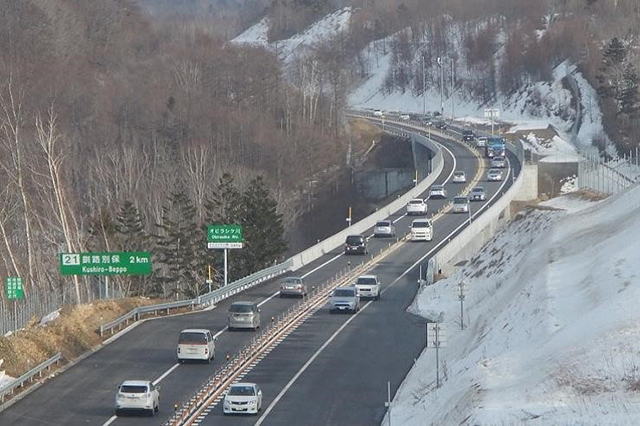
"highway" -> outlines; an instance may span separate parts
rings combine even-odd
[[[393,393],[424,346],[424,323],[405,312],[417,289],[417,262],[427,263],[425,255],[469,219],[467,215],[445,214],[434,223],[435,239],[432,243],[405,243],[374,269],[385,285],[382,300],[366,305],[359,315],[329,315],[326,309],[319,310],[262,360],[244,379],[259,382],[264,391],[265,424],[372,424],[380,421],[385,412],[386,382],[390,379]],[[225,354],[233,355],[252,338],[254,332],[229,332],[225,330],[228,306],[235,300],[253,300],[260,303],[263,324],[292,306],[298,300],[275,297],[279,280],[271,280],[221,303],[214,310],[144,322],[35,391],[0,414],[0,425],[52,425],[159,424],[169,418],[174,403],[183,403],[224,360]],[[115,389],[126,379],[149,379],[161,385],[160,414],[154,418],[113,416]],[[218,337],[216,347],[217,359],[210,364],[176,364],[175,353],[178,334],[184,328],[210,328]],[[346,267],[364,261],[364,256],[343,256],[340,247],[291,275],[303,275],[309,285],[324,282]],[[436,183],[446,183],[450,201],[464,185],[449,183],[456,157],[456,169],[465,171],[472,178],[477,170],[477,158],[462,144],[442,141],[451,152],[445,151],[445,167]],[[222,417],[220,404],[202,419],[202,424],[255,424],[256,417],[234,418]],[[508,177],[504,182],[482,183],[489,195],[504,191],[512,182]],[[400,212],[393,216],[398,234],[407,232],[411,220]],[[369,250],[375,253],[390,242],[384,239],[369,240]],[[429,201],[429,210],[434,211],[443,205],[444,201]],[[472,213],[488,203],[472,203]],[[288,390],[270,407],[288,383]],[[512,164],[519,167],[515,158],[510,157]]]

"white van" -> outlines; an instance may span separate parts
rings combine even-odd
[[[180,362],[187,360],[203,360],[209,362],[215,358],[215,346],[214,339],[209,330],[205,329],[185,329],[180,334],[177,350],[177,357]]]
[[[411,241],[433,241],[433,228],[431,220],[427,219],[417,219],[412,222],[410,229],[410,237]]]

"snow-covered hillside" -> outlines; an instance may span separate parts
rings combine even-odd
[[[422,290],[410,308],[411,312],[433,319],[441,316],[446,333],[446,346],[440,353],[443,382],[439,389],[435,389],[435,354],[432,348],[423,352],[396,395],[392,407],[392,424],[413,425],[449,425],[457,424],[490,425],[640,425],[640,310],[637,306],[640,295],[640,262],[640,186],[600,202],[588,202],[571,195],[548,201],[547,206],[555,210],[532,209],[520,214],[455,275]],[[465,312],[467,328],[461,332],[459,324],[459,305],[455,290],[460,279],[468,284]]]
[[[351,16],[352,10],[349,6],[329,14],[313,24],[303,32],[295,35],[290,38],[285,40],[281,40],[276,43],[268,43],[267,34],[269,22],[267,16],[231,41],[234,43],[243,43],[257,45],[267,47],[275,51],[276,47],[279,53],[279,57],[287,63],[291,62],[296,55],[304,54],[305,49],[307,49],[318,43],[326,41],[338,34],[347,30]]]

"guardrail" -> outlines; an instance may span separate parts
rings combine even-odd
[[[36,376],[41,377],[44,370],[49,370],[53,365],[58,363],[62,358],[62,354],[58,353],[51,358],[32,369],[11,382],[5,387],[0,390],[0,404],[4,403],[5,397],[8,395],[13,395],[17,388],[22,388],[26,382],[32,382],[35,375]]]
[[[151,313],[156,314],[164,310],[168,314],[171,309],[181,309],[190,308],[194,310],[198,307],[214,304],[231,296],[254,286],[264,281],[280,275],[290,270],[292,263],[291,259],[284,262],[265,269],[243,278],[211,292],[192,299],[185,300],[140,307],[134,309],[122,316],[108,323],[101,325],[99,331],[101,337],[107,332],[114,333],[114,328],[119,330],[124,326],[128,325],[132,321],[138,321],[141,315]]]

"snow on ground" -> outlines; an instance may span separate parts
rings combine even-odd
[[[4,370],[0,370],[0,390],[1,390],[14,380],[14,378],[7,375],[6,374]],[[4,361],[3,359],[0,359],[0,368],[1,368]]]
[[[60,315],[60,309],[57,310],[46,315],[40,320],[40,326],[46,326],[49,322],[53,321],[59,317]]]
[[[435,389],[435,352],[430,347],[419,358],[396,394],[391,409],[391,424],[416,425],[636,425],[640,424],[640,315],[637,302],[640,298],[640,264],[637,260],[640,244],[637,231],[640,227],[640,186],[595,203],[583,201],[569,195],[549,202],[546,208],[533,208],[521,213],[456,274],[420,291],[409,311],[431,319],[442,317],[447,345],[440,351],[442,386]],[[460,331],[456,289],[460,279],[467,283],[465,318],[470,322],[464,331]]]
[[[350,21],[352,10],[349,6],[336,11],[313,24],[303,32],[295,35],[290,38],[285,40],[281,40],[276,43],[268,43],[267,34],[269,21],[267,17],[248,29],[231,41],[240,44],[244,43],[263,46],[267,47],[275,51],[277,45],[280,58],[289,63],[297,54],[303,54],[304,50],[311,47],[315,44],[326,41],[337,34],[347,30]]]
[[[577,191],[579,189],[577,185],[577,175],[574,174],[563,179],[561,179],[560,183],[561,185],[560,194],[566,194]]]

